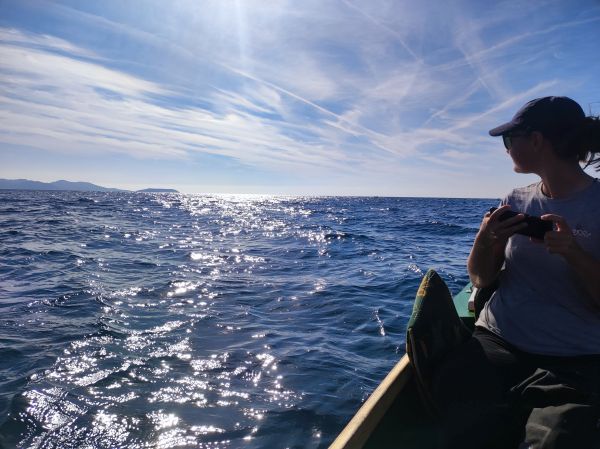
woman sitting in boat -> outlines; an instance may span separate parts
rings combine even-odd
[[[468,260],[468,272],[473,285],[481,288],[497,283],[498,287],[480,314],[472,337],[449,356],[434,381],[433,393],[444,417],[444,445],[449,448],[589,449],[600,448],[600,182],[585,172],[580,163],[593,164],[600,171],[600,119],[586,116],[580,105],[567,97],[546,97],[531,101],[521,108],[511,121],[491,130],[489,135],[501,137],[518,173],[534,173],[541,178],[540,182],[514,190],[503,199],[498,209],[485,215]],[[527,226],[522,213],[553,223],[553,228],[539,240],[518,234]],[[510,210],[521,214],[508,219],[502,216]]]

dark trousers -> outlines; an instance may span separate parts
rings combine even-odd
[[[600,356],[559,357],[534,355],[519,350],[491,332],[477,326],[471,338],[450,354],[435,375],[432,386],[432,393],[442,416],[442,439],[440,446],[444,448],[479,449],[600,449]]]

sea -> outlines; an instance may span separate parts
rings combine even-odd
[[[483,214],[499,200],[477,199],[156,194],[117,192],[0,191],[0,448],[326,448],[405,351],[405,333],[419,281],[429,268],[436,269],[454,294],[467,284],[466,259]]]

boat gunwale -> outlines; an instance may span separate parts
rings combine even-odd
[[[396,364],[365,402],[329,447],[329,449],[354,449],[362,448],[375,428],[379,423],[396,398],[411,378],[412,370],[406,353]]]

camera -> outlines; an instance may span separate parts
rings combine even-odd
[[[538,217],[525,214],[523,221],[527,223],[526,227],[515,232],[518,234],[531,237],[536,239],[543,240],[546,232],[553,230],[553,222],[543,220]],[[504,221],[519,214],[519,212],[508,210],[500,214],[499,220]],[[493,213],[498,208],[493,207],[488,212]]]

